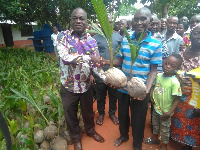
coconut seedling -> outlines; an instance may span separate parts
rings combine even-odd
[[[143,39],[144,35],[145,32],[143,31],[139,38],[136,45],[131,39],[129,34],[125,28],[124,27],[124,31],[128,42],[130,47],[131,57],[131,62],[130,77],[130,81],[127,82],[127,90],[130,96],[138,99],[144,99],[146,96],[146,87],[144,83],[141,79],[137,77],[133,77],[133,65],[135,62],[139,54],[139,53],[141,46],[140,44]]]
[[[121,88],[125,86],[127,82],[127,79],[124,73],[120,70],[114,67],[113,68],[114,55],[116,55],[117,51],[119,51],[120,47],[118,47],[115,53],[113,55],[112,41],[112,37],[114,24],[111,26],[110,22],[108,17],[106,8],[103,2],[103,0],[91,0],[94,7],[94,9],[97,15],[98,20],[103,30],[103,32],[96,24],[92,23],[91,26],[93,30],[91,31],[101,35],[104,37],[107,43],[109,48],[110,60],[110,67],[105,73],[106,78],[104,82],[113,86],[117,88]],[[113,23],[114,23],[117,15],[115,15]]]

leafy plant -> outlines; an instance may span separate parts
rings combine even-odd
[[[133,63],[134,65],[135,61],[137,58],[139,54],[139,51],[141,47],[140,43],[143,39],[145,32],[143,31],[138,40],[136,46],[135,44],[131,39],[129,34],[126,29],[127,28],[123,28],[124,31],[130,47],[131,57],[131,62],[130,77],[131,80],[132,76],[133,73],[132,72]]]

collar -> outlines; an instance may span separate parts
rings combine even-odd
[[[175,31],[174,33],[167,41],[171,40],[172,39],[177,39],[178,35],[179,36]],[[165,35],[165,40],[166,38],[166,33]]]
[[[83,38],[87,38],[91,35],[85,31],[83,36],[81,37],[80,38],[74,30],[69,31],[72,33],[70,34],[76,37],[76,38],[85,39]]]
[[[141,40],[141,44],[143,42],[147,42],[148,44],[151,40],[151,35],[152,35],[150,31],[147,30],[148,35],[142,42]],[[131,39],[136,39],[135,35],[136,35],[135,31],[131,36]]]

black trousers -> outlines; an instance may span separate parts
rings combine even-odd
[[[132,127],[133,143],[133,147],[142,148],[142,141],[143,143],[145,124],[148,106],[148,99],[144,99],[143,101],[135,100],[134,99],[130,100],[130,96],[129,95],[124,93],[118,92],[118,110],[119,124],[120,134],[122,138],[128,139],[129,137],[128,133],[129,131],[130,120],[129,113],[129,106],[131,109],[131,123]]]
[[[116,93],[117,95],[117,90],[109,87],[109,86],[104,83],[96,83],[95,88],[96,86],[96,91],[97,103],[97,107],[99,114],[100,115],[104,116],[105,114],[105,100],[107,93],[108,90],[109,100],[109,116],[111,116],[115,115],[116,109],[117,96]]]
[[[82,131],[81,130],[79,126],[79,121],[77,118],[78,104],[80,100],[80,102],[81,110],[83,118],[86,134],[91,136],[95,134],[94,123],[93,104],[92,88],[90,88],[84,93],[73,93],[68,91],[65,87],[61,85],[61,92],[60,90],[61,95],[64,112],[65,117],[66,121],[67,127],[72,138],[75,143],[80,142],[81,140]]]

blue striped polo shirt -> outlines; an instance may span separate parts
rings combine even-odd
[[[133,65],[133,77],[138,77],[142,79],[145,84],[147,79],[147,78],[150,71],[150,65],[153,64],[161,64],[162,62],[162,52],[161,50],[162,46],[160,42],[154,38],[151,37],[151,33],[152,32],[148,31],[148,35],[146,39],[145,39],[140,43],[141,47],[139,54],[134,64]],[[130,80],[131,59],[131,54],[129,45],[128,41],[126,37],[125,36],[122,43],[122,47],[117,55],[119,57],[123,59],[122,68],[122,70],[127,77],[128,81]],[[135,38],[135,31],[130,37],[135,44],[137,44],[137,42]],[[120,92],[125,93],[129,93],[125,90],[119,89]]]

